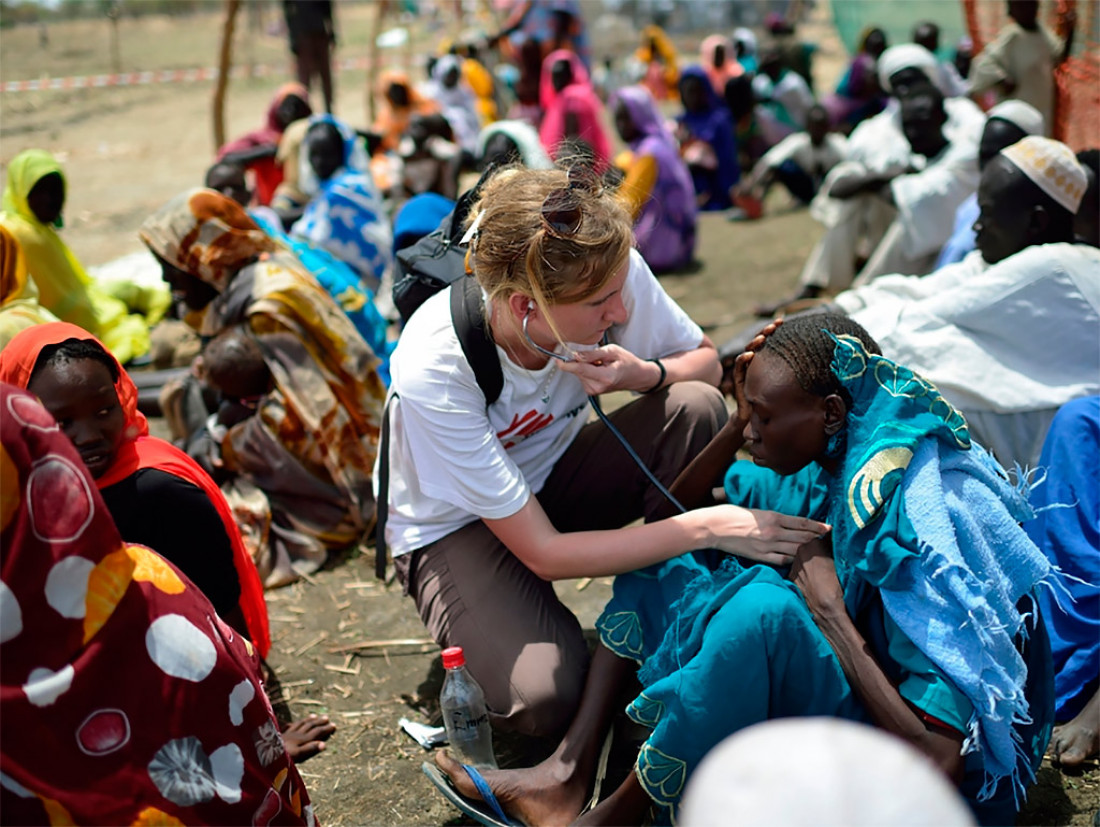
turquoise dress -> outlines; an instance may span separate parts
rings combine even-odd
[[[1052,680],[1049,643],[1030,596],[1051,570],[1017,523],[1031,515],[1024,499],[980,446],[971,446],[964,421],[931,385],[888,360],[868,355],[854,339],[840,338],[833,367],[853,397],[839,473],[833,478],[815,464],[788,478],[741,461],[732,466],[724,483],[730,502],[823,520],[833,526],[834,555],[849,614],[902,696],[920,712],[966,734],[966,778],[961,789],[981,823],[1014,823],[1018,796],[1035,774],[1051,732]],[[732,732],[770,718],[825,715],[867,722],[867,712],[853,692],[833,650],[815,624],[798,589],[774,569],[709,552],[696,552],[615,579],[614,595],[596,624],[605,647],[638,663],[643,690],[627,709],[628,716],[651,729],[634,768],[663,822],[673,821],[686,781],[707,751]]]

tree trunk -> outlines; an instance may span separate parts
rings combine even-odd
[[[122,71],[121,64],[119,36],[119,21],[117,16],[110,17],[111,29],[110,47],[112,67],[113,72],[117,74]]]
[[[381,33],[384,20],[388,10],[389,0],[378,0],[375,5],[376,12],[368,45],[368,61],[366,75],[366,107],[368,127],[374,124],[376,117],[376,102],[375,97],[379,59],[379,48],[377,44],[378,37]]]
[[[215,151],[226,142],[225,129],[225,98],[232,61],[232,49],[236,18],[241,4],[241,0],[226,0],[224,20],[219,55],[218,70],[213,101],[213,126]]]

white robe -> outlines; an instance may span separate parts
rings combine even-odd
[[[811,207],[811,213],[829,227],[825,235],[811,253],[803,270],[801,283],[837,291],[895,271],[921,275],[930,271],[939,252],[953,232],[955,211],[964,200],[976,191],[979,179],[977,144],[964,139],[950,144],[934,158],[928,159],[921,171],[897,176],[890,183],[894,207],[876,194],[866,194],[843,200],[818,195]],[[845,171],[863,172],[866,168],[854,162],[845,162],[831,173],[826,184]],[[854,264],[861,242],[867,245],[868,260],[856,278]],[[903,136],[901,141],[910,152],[910,164],[923,158],[912,153]]]
[[[854,262],[863,244],[869,259],[860,274],[863,283],[886,273],[899,272],[918,274],[928,273],[940,249],[952,235],[954,211],[978,186],[977,152],[986,117],[975,103],[965,98],[948,98],[943,101],[947,118],[942,132],[951,145],[931,162],[913,152],[902,130],[899,101],[892,98],[884,111],[858,125],[849,138],[847,159],[831,171],[811,205],[811,215],[827,227],[826,235],[815,247],[802,270],[801,283],[837,292],[851,285],[856,276]],[[897,177],[891,187],[899,212],[874,195],[841,200],[828,196],[832,185],[838,177],[855,172],[892,176],[910,168],[922,170],[921,175]],[[935,173],[926,174],[931,166],[939,167]]]
[[[1077,397],[1100,393],[1100,250],[1089,246],[1060,243],[1030,247],[992,266],[985,263],[979,251],[926,277],[888,276],[839,295],[835,302],[868,330],[882,348],[884,354],[929,379],[966,416],[976,439],[994,452],[1003,465],[1036,465],[1050,419],[1061,405]]]

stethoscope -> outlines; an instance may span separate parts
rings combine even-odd
[[[656,477],[617,428],[612,423],[603,410],[598,399],[595,395],[589,394],[587,398],[590,405],[602,422],[619,441],[632,459],[649,480],[665,498],[676,507],[680,513],[686,513],[686,509]],[[543,347],[533,340],[528,331],[528,324],[531,312],[535,309],[534,301],[529,301],[522,323],[522,332],[529,345],[539,353],[562,362],[572,362],[574,359]],[[606,344],[607,340],[605,335],[600,344]]]

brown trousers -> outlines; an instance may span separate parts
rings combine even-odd
[[[479,519],[443,538],[394,561],[398,579],[407,587],[429,632],[443,646],[463,646],[469,670],[484,689],[495,729],[547,737],[558,737],[570,723],[580,698],[590,657],[578,619],[558,600],[551,583],[536,576],[498,540]],[[599,421],[587,425],[559,460],[537,498],[556,528],[563,532],[619,528],[639,518],[654,515],[664,499],[641,472],[612,433]],[[608,416],[661,482],[667,487],[720,429],[728,416],[720,392],[702,382],[684,382],[636,399]]]

